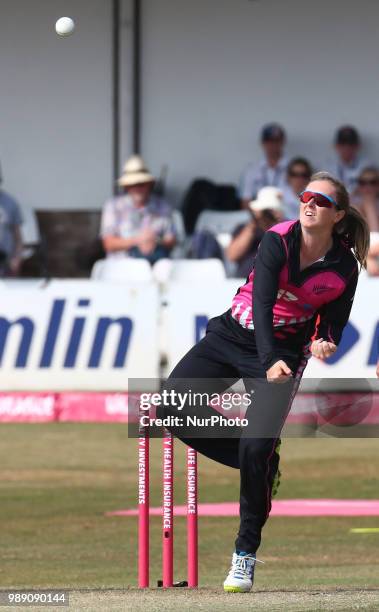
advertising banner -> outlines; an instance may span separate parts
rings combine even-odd
[[[20,392],[25,391],[56,392],[62,391],[105,392],[127,392],[129,378],[159,379],[162,374],[168,374],[184,354],[203,337],[209,319],[226,311],[230,306],[233,296],[244,280],[228,279],[223,281],[189,283],[172,281],[168,285],[162,297],[155,282],[141,282],[125,284],[93,281],[55,280],[45,283],[2,283],[2,298],[0,304],[0,391]],[[374,379],[379,343],[379,280],[361,274],[351,316],[336,354],[326,364],[312,358],[305,371],[302,386],[312,379]],[[165,372],[160,370],[162,356],[166,360]],[[305,390],[316,390],[309,386]]]
[[[14,288],[4,287],[2,291],[0,306],[0,362],[1,366],[0,391],[36,390],[41,391],[55,390],[126,391],[128,377],[143,375],[155,379],[159,374],[158,320],[159,308],[158,289],[153,283],[116,284],[91,281],[61,281],[55,280],[42,287],[30,287],[19,284]]]
[[[303,378],[371,378],[375,376],[375,367],[378,356],[379,332],[379,282],[377,278],[368,277],[363,271],[360,277],[350,319],[344,331],[343,337],[335,355],[325,363],[313,358],[309,361]],[[239,279],[207,284],[188,284],[181,282],[171,282],[168,292],[165,318],[168,358],[168,373],[179,360],[204,334],[209,319],[222,313],[230,307],[233,296],[243,281]]]

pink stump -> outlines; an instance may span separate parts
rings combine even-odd
[[[197,452],[188,446],[187,453],[187,546],[188,584],[189,587],[198,587],[198,515],[197,498],[198,494],[197,477]]]
[[[149,585],[149,438],[147,433],[139,438],[139,492],[138,496],[139,510],[138,535],[138,583],[140,588],[147,588]]]
[[[163,441],[163,481],[162,528],[163,572],[163,587],[173,587],[173,457],[174,443],[172,434],[165,430]]]

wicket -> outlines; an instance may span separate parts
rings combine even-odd
[[[170,432],[165,431],[163,439],[163,490],[162,513],[162,576],[163,580],[158,582],[164,587],[185,586],[193,588],[198,586],[198,537],[197,480],[197,452],[188,446],[187,453],[187,582],[174,583],[173,576],[173,562],[174,524],[173,520],[174,500],[173,474],[174,462],[174,438]],[[149,588],[149,461],[150,441],[147,431],[144,435],[140,435],[138,448],[139,456],[139,490],[138,559],[138,582],[139,588]]]

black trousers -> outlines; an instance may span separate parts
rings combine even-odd
[[[292,401],[299,385],[301,376],[306,364],[303,353],[289,348],[284,343],[280,349],[280,356],[292,370],[295,376],[287,383],[267,383],[266,374],[259,360],[253,332],[242,328],[228,313],[210,320],[205,337],[184,356],[171,373],[164,386],[167,391],[206,393],[222,393],[238,380],[243,379],[246,391],[251,394],[251,403],[246,412],[247,427],[222,427],[217,425],[205,431],[194,428],[171,426],[170,430],[187,444],[211,459],[240,470],[240,526],[235,545],[237,550],[256,553],[261,541],[261,532],[271,510],[271,490],[279,462],[278,446],[280,442],[280,433],[291,406]],[[158,416],[182,416],[195,415],[204,418],[219,414],[210,406],[195,406],[187,402],[179,413],[177,407],[167,406],[158,410]]]

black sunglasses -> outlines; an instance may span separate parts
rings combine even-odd
[[[305,172],[303,172],[289,171],[288,175],[292,178],[296,178],[309,179],[311,175],[309,173]]]
[[[373,187],[378,185],[379,184],[379,180],[377,179],[359,179],[358,182],[359,186],[371,186]]]

